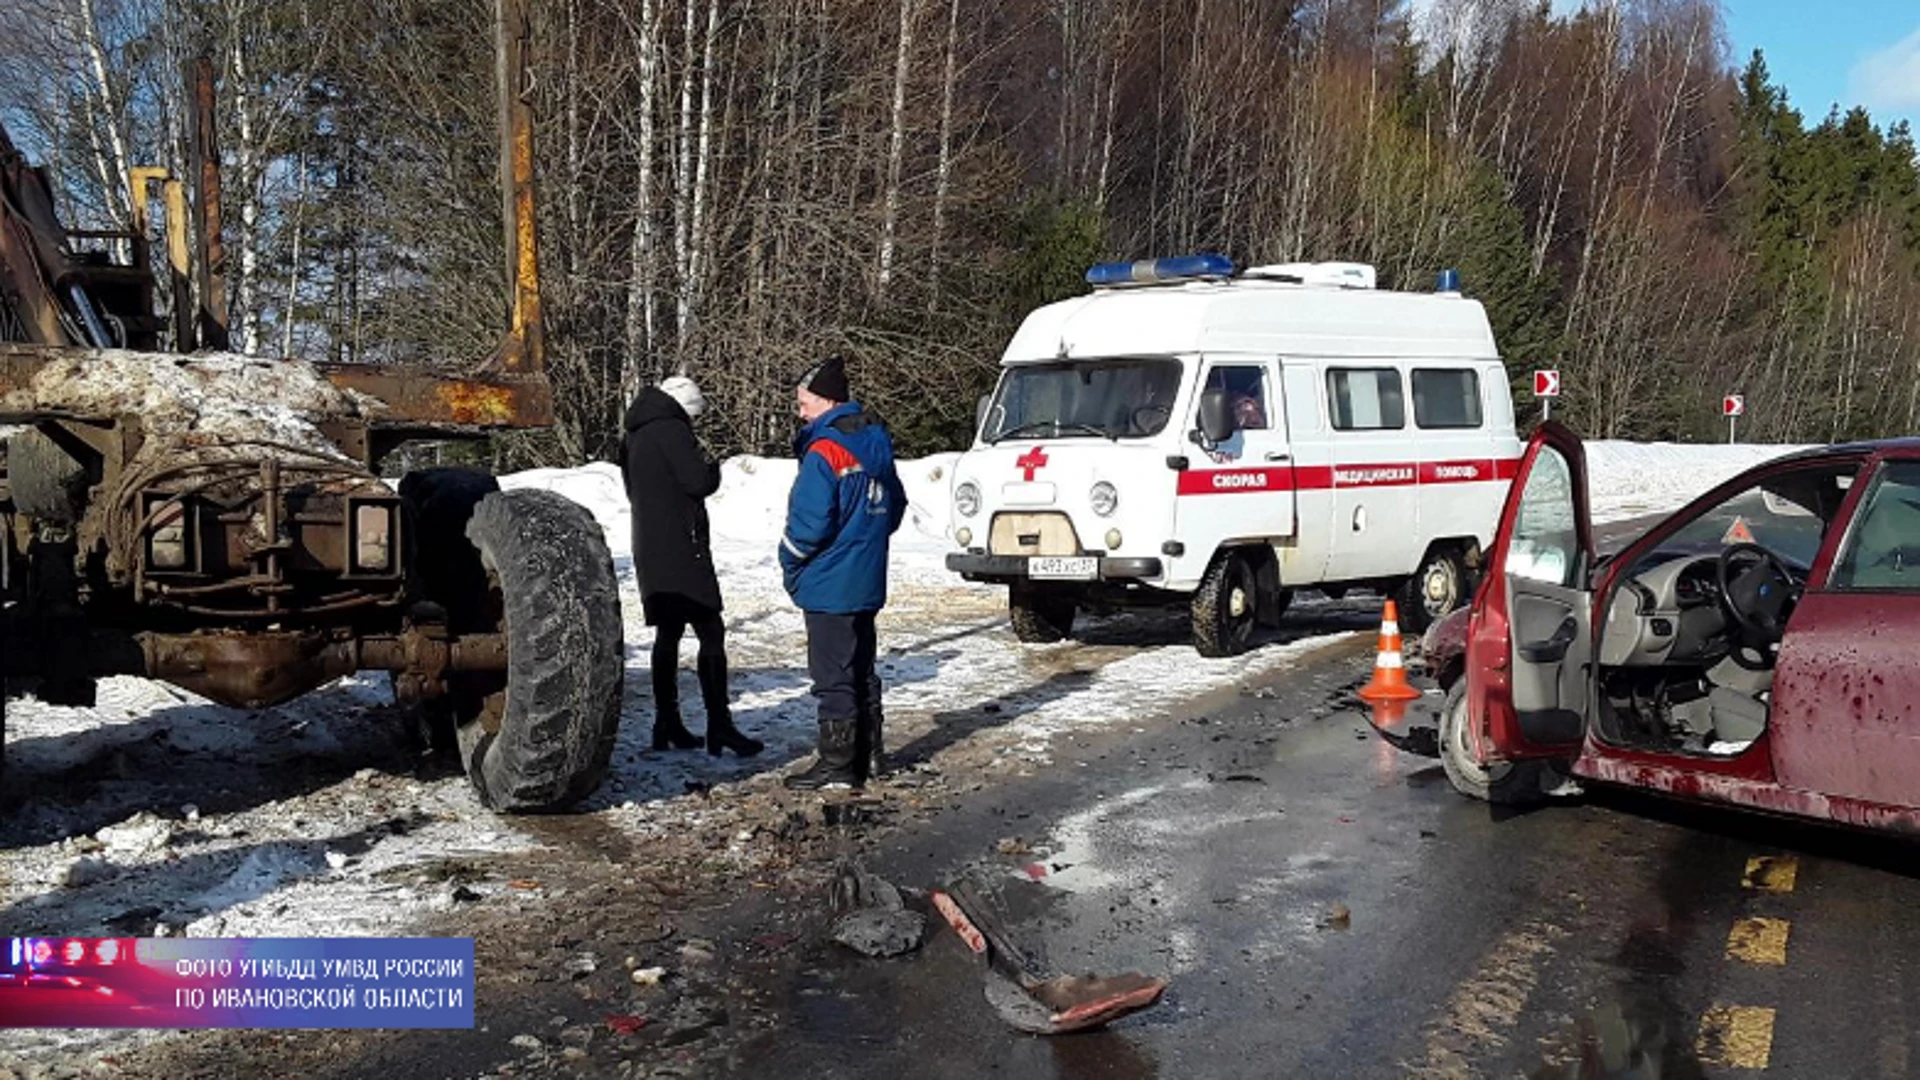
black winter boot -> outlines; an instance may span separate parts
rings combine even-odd
[[[652,732],[652,748],[656,751],[664,751],[669,749],[684,750],[698,749],[702,744],[701,737],[690,732],[677,713],[656,716]]]
[[[710,714],[705,738],[708,753],[716,757],[721,756],[723,751],[730,750],[740,757],[752,757],[764,751],[764,742],[745,735],[736,728],[728,711]]]
[[[802,772],[787,776],[783,782],[788,789],[799,791],[814,791],[838,787],[859,788],[863,782],[855,766],[856,722],[848,720],[832,720],[820,722],[818,758],[812,766]]]
[[[871,708],[861,722],[858,734],[858,765],[863,771],[863,779],[870,781],[880,779],[886,771],[886,758],[884,742],[884,714],[878,706]]]

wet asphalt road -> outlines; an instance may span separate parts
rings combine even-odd
[[[1920,1002],[1920,860],[1909,844],[1599,792],[1522,815],[1502,815],[1453,793],[1436,763],[1390,751],[1344,703],[1368,669],[1370,640],[1313,659],[1259,693],[1194,704],[1194,712],[1121,737],[1068,745],[1047,774],[1000,790],[902,841],[872,868],[902,884],[927,885],[970,865],[994,876],[1016,930],[1064,972],[1139,970],[1173,979],[1160,1006],[1101,1033],[1049,1039],[1017,1034],[994,1018],[972,959],[943,928],[912,958],[879,962],[831,952],[775,989],[789,1022],[738,1058],[737,1075],[796,1077],[1655,1077],[1748,1076],[1893,1078],[1920,1075],[1920,1039],[1909,1005]],[[1041,854],[1004,854],[1016,837]]]

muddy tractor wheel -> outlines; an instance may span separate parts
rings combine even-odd
[[[557,494],[532,489],[488,493],[474,508],[466,529],[500,601],[509,654],[504,689],[489,695],[476,716],[463,717],[457,733],[462,764],[484,803],[495,811],[528,812],[563,809],[599,788],[609,765],[620,719],[624,676],[624,635],[613,563],[599,526],[585,509]]]
[[[409,472],[398,486],[406,517],[403,539],[408,548],[409,596],[434,606],[452,634],[490,633],[498,629],[501,618],[500,603],[476,548],[467,540],[466,528],[481,500],[501,489],[493,474],[467,467],[437,467]],[[434,752],[452,756],[458,753],[457,728],[483,711],[488,697],[504,688],[504,672],[449,672],[447,695],[422,702],[417,714],[420,740]]]
[[[1471,598],[1471,587],[1468,569],[1457,550],[1450,547],[1437,547],[1427,554],[1420,567],[1404,584],[1397,597],[1400,623],[1405,630],[1415,634],[1422,633]]]
[[[1248,558],[1240,552],[1224,551],[1217,556],[1204,577],[1191,602],[1192,637],[1196,650],[1204,657],[1229,657],[1245,652],[1251,644],[1258,617],[1259,586],[1257,573]]]
[[[1009,615],[1016,639],[1023,643],[1040,644],[1059,642],[1069,637],[1078,607],[1070,597],[1049,594],[1041,591],[1015,588],[1009,593]]]
[[[1463,795],[1497,805],[1516,806],[1531,805],[1545,800],[1545,792],[1559,778],[1552,775],[1552,764],[1540,761],[1498,762],[1485,766],[1475,760],[1470,734],[1467,727],[1466,680],[1464,676],[1454,683],[1444,702],[1439,725],[1440,756],[1444,771],[1453,787]]]

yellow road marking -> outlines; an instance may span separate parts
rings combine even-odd
[[[1796,886],[1798,865],[1796,856],[1758,856],[1749,858],[1742,884],[1746,888],[1775,893],[1791,893]]]
[[[1765,1069],[1769,1064],[1775,1014],[1772,1008],[1716,1005],[1703,1016],[1696,1050],[1703,1063],[1741,1069]]]
[[[1726,954],[1728,959],[1757,964],[1780,966],[1786,964],[1786,952],[1790,925],[1787,920],[1760,917],[1738,919],[1733,925],[1727,941]]]
[[[1424,1027],[1426,1051],[1423,1061],[1404,1062],[1406,1080],[1459,1080],[1480,1075],[1472,1061],[1490,1055],[1506,1044],[1538,982],[1540,966],[1551,956],[1568,931],[1549,923],[1529,923],[1506,933],[1493,947]]]

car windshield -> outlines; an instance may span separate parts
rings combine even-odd
[[[1176,359],[1142,359],[1068,361],[1018,366],[1006,370],[984,424],[983,435],[986,442],[1028,438],[1099,437],[1115,439],[1148,437],[1160,433],[1170,421],[1184,366]]]
[[[1649,562],[1716,552],[1735,542],[1755,543],[1801,569],[1809,568],[1818,555],[1827,528],[1837,512],[1854,471],[1852,464],[1838,468],[1830,466],[1784,474],[1740,493],[1706,511],[1665,539]]]

